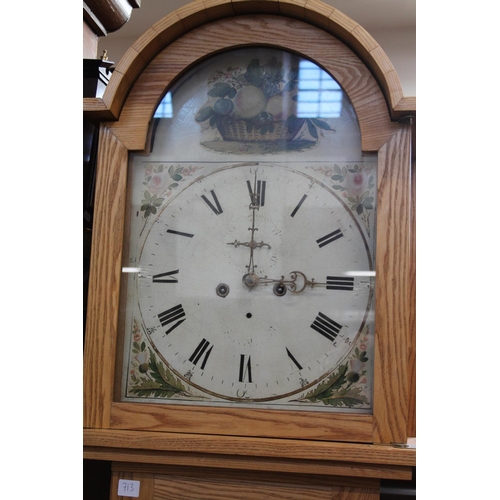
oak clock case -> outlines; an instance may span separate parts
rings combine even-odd
[[[374,269],[376,156],[361,155],[359,127],[350,101],[335,80],[312,62],[283,51],[266,48],[237,49],[212,57],[186,73],[164,97],[153,119],[149,154],[130,154],[129,223],[122,310],[123,358],[121,369],[121,400],[175,405],[222,406],[340,412],[371,413],[373,389]]]

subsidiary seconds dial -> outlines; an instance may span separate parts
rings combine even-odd
[[[361,228],[348,208],[334,192],[312,177],[284,166],[227,166],[196,180],[168,202],[158,215],[147,236],[140,255],[137,295],[143,323],[150,341],[160,358],[186,385],[215,400],[287,401],[321,381],[345,358],[367,318],[372,295],[369,275],[372,268],[372,259]]]

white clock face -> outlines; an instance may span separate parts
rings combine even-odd
[[[269,401],[286,399],[316,384],[333,370],[346,355],[366,321],[372,295],[369,275],[372,268],[370,252],[360,227],[346,206],[330,189],[311,177],[282,165],[226,167],[198,179],[169,201],[157,216],[145,240],[138,262],[137,297],[143,324],[150,342],[159,357],[174,374],[193,387],[214,397],[229,400]]]

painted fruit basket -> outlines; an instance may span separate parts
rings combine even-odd
[[[195,118],[198,123],[208,122],[210,128],[216,128],[224,141],[238,141],[242,142],[261,141],[293,141],[303,128],[307,127],[308,133],[313,139],[318,140],[317,129],[332,130],[326,122],[317,118],[297,117],[297,110],[299,79],[299,71],[296,67],[286,71],[274,56],[263,64],[257,58],[253,58],[244,69],[240,67],[229,67],[223,71],[216,71],[209,79],[208,84],[209,88],[207,101],[198,111]]]

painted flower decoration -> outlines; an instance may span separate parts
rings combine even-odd
[[[164,171],[158,173],[153,173],[150,177],[149,181],[147,185],[147,190],[152,194],[157,194],[161,193],[164,189],[166,185],[169,180],[169,175]]]
[[[145,218],[149,217],[149,215],[157,213],[157,208],[160,207],[164,200],[164,198],[160,198],[155,194],[151,195],[149,191],[146,190],[144,193],[144,198],[141,202],[141,209],[144,213]]]

